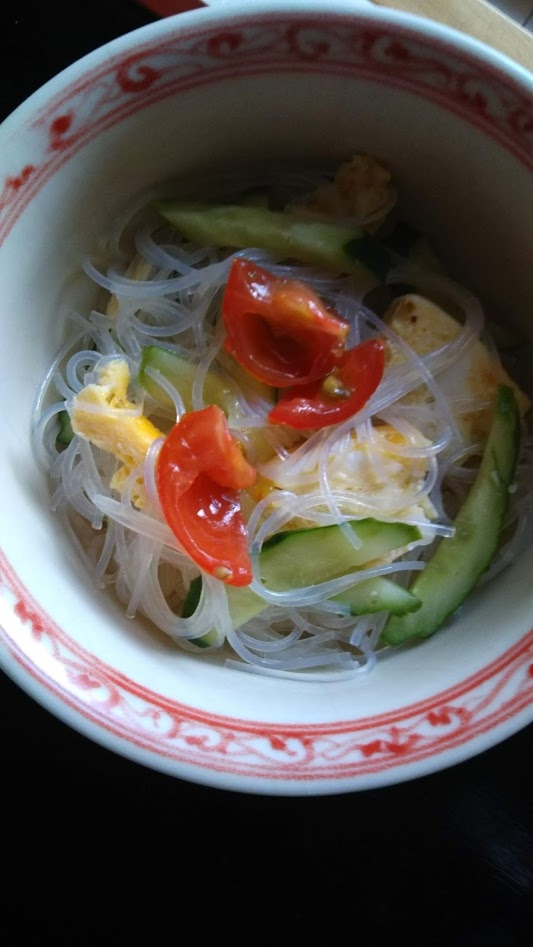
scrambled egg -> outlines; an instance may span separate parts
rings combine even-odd
[[[111,488],[122,491],[130,476],[136,468],[141,468],[149,448],[156,439],[164,435],[146,416],[132,414],[136,406],[127,397],[130,375],[127,359],[115,358],[104,363],[98,372],[97,383],[88,384],[73,397],[70,409],[71,422],[73,431],[100,448],[116,457],[120,464],[111,481]],[[146,504],[146,493],[141,471],[131,490],[132,501],[139,509]]]
[[[531,401],[507,373],[495,352],[489,350],[483,342],[478,340],[458,359],[455,364],[438,375],[439,386],[449,401],[460,432],[467,442],[485,441],[493,418],[496,390],[499,384],[511,386],[515,393],[522,417],[531,406]],[[392,329],[420,356],[426,355],[453,341],[460,333],[462,328],[459,322],[434,303],[416,294],[408,294],[393,303],[384,317]],[[421,386],[400,400],[405,404],[417,404],[432,400],[432,396],[425,386]],[[388,353],[389,364],[398,364],[404,361],[405,357],[398,347],[389,342]],[[481,404],[479,408],[472,408],[474,400]]]
[[[369,439],[361,440],[354,434],[344,437],[329,455],[327,472],[330,489],[344,493],[344,500],[339,504],[346,515],[373,516],[379,519],[417,520],[425,523],[435,518],[435,509],[426,496],[421,496],[428,472],[428,459],[423,456],[408,456],[408,449],[429,446],[429,441],[413,427],[406,435],[387,424],[372,426]],[[319,489],[319,454],[318,449],[308,453],[301,465],[277,458],[259,466],[260,477],[254,489],[265,497],[272,488],[286,489],[301,494]]]
[[[357,154],[349,161],[341,164],[333,181],[318,188],[299,204],[300,208],[315,214],[340,218],[355,218],[364,224],[367,220],[375,225],[384,218],[395,202],[396,194],[391,182],[391,173],[379,164],[374,157],[363,154]]]

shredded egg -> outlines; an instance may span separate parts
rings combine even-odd
[[[142,468],[146,455],[152,443],[164,434],[143,414],[140,408],[127,397],[130,380],[130,372],[127,360],[123,358],[113,358],[103,363],[97,371],[97,381],[84,386],[72,399],[70,406],[71,425],[74,432],[115,457],[119,463],[110,486],[120,492],[135,470],[140,469],[131,492],[132,503],[140,509],[145,505],[146,497]]]
[[[493,418],[497,387],[500,383],[511,386],[515,392],[522,417],[531,406],[531,401],[504,369],[496,352],[491,350],[480,340],[476,340],[452,366],[442,371],[437,377],[438,384],[449,403],[459,431],[466,442],[471,443],[483,442],[486,438]],[[453,341],[462,332],[460,323],[436,304],[417,294],[407,294],[392,304],[385,316],[386,321],[398,336],[419,356],[426,355]],[[400,400],[398,404],[416,404],[431,400],[432,396],[425,386],[421,386]],[[404,361],[404,355],[394,343],[389,343],[388,364],[397,364]]]
[[[371,516],[381,519],[394,519],[426,523],[436,517],[435,509],[427,497],[426,488],[430,462],[426,454],[416,449],[428,447],[430,442],[412,426],[404,434],[387,423],[368,427],[364,437],[353,432],[341,438],[329,452],[324,470],[330,490],[339,495],[338,505],[344,515]],[[269,487],[292,491],[297,494],[321,489],[321,465],[323,461],[323,449],[319,445],[313,450],[301,452],[297,450],[288,458],[276,458],[259,466],[260,478],[256,488],[265,495]]]

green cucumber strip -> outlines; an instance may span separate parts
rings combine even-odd
[[[388,272],[391,267],[391,258],[389,250],[377,239],[368,233],[364,233],[360,236],[356,236],[343,245],[343,253],[352,260],[358,269],[362,266],[377,278],[380,283],[385,281]]]
[[[382,577],[375,577],[356,584],[336,595],[331,600],[348,605],[352,616],[388,611],[394,614],[401,615],[419,608],[421,603],[411,592],[389,579]],[[259,614],[268,606],[262,598],[249,588],[237,588],[228,586],[227,591],[230,616],[234,627],[238,628]],[[188,617],[193,614],[199,602],[202,586],[201,576],[197,576],[190,584],[183,607],[182,617]],[[206,647],[210,644],[202,644],[207,635],[193,642],[200,647]]]
[[[168,394],[155,377],[150,374],[150,369],[154,369],[174,386],[182,397],[186,411],[193,411],[192,388],[197,368],[196,364],[174,351],[155,345],[150,345],[143,349],[137,380],[158,404],[172,411],[173,403]],[[231,424],[232,420],[242,415],[240,391],[246,396],[258,396],[272,405],[276,402],[274,389],[253,378],[235,362],[232,366],[233,379],[215,370],[211,369],[205,376],[203,395],[206,404],[214,404],[221,408]],[[271,457],[272,452],[271,444],[259,428],[249,428],[247,432],[247,441],[253,462]]]
[[[237,587],[227,586],[228,606],[233,625],[236,629],[258,614],[266,607],[266,602],[248,587]],[[198,606],[202,589],[202,576],[197,576],[191,582],[186,594],[182,609],[182,617],[190,617]],[[204,639],[196,639],[193,643],[200,642]],[[208,631],[208,635],[213,634]]]
[[[202,589],[202,583],[201,576],[196,576],[191,582],[188,589],[182,606],[181,617],[184,618],[188,618],[192,616],[196,610],[198,606]]]
[[[172,408],[173,402],[165,390],[149,372],[150,368],[157,371],[177,389],[181,396],[187,411],[192,410],[192,388],[198,365],[173,351],[156,345],[150,345],[143,348],[138,375],[138,380],[148,393],[162,406]],[[211,371],[206,374],[204,386],[204,397],[207,404],[215,404],[227,414],[234,410],[237,400],[236,394],[229,383],[220,375]]]
[[[418,528],[404,523],[392,523],[368,518],[346,524],[362,543],[358,549],[347,539],[342,528],[336,525],[278,533],[264,545],[260,555],[260,572],[262,580],[268,588],[278,591],[303,587],[329,580],[414,543],[422,537]],[[364,581],[338,594],[334,599],[349,605],[353,615],[392,609],[402,615],[408,608],[417,608],[420,604],[414,595],[390,580],[380,577]],[[238,628],[266,608],[264,600],[248,587],[240,588],[227,586],[229,608],[234,627]],[[202,581],[200,576],[191,582],[182,609],[183,618],[193,614],[199,603]]]
[[[188,640],[188,644],[199,648],[200,649],[204,649],[211,648],[217,644],[218,637],[214,628],[197,638]]]
[[[259,206],[189,203],[163,201],[156,204],[156,211],[188,239],[198,244],[237,248],[258,247],[282,254],[287,258],[345,273],[355,273],[381,282],[391,265],[388,251],[378,240],[363,230],[348,225],[303,219],[295,214],[275,211]]]
[[[150,373],[150,368],[156,371],[167,380],[179,391],[187,411],[192,410],[192,388],[198,365],[174,351],[157,345],[150,345],[143,348],[138,375],[138,381],[153,398],[163,407],[172,408],[172,401],[165,390]],[[211,369],[205,376],[204,389],[204,399],[207,404],[215,404],[222,409],[227,416],[239,414],[239,397],[235,386],[230,378],[215,370]],[[268,401],[274,403],[274,390],[248,375],[236,362],[234,367],[235,381],[246,390],[256,394]]]
[[[74,436],[74,432],[71,424],[70,415],[66,409],[58,413],[59,431],[55,440],[60,444],[67,446],[69,445]]]
[[[419,529],[415,526],[399,522],[380,521],[373,518],[348,521],[343,527],[335,525],[281,532],[270,538],[263,546],[260,556],[260,570],[262,579],[268,588],[277,591],[285,591],[323,582],[358,568],[417,542],[421,537]],[[354,545],[345,533],[344,528],[351,531],[358,545]]]
[[[497,549],[508,505],[509,493],[515,474],[520,438],[520,421],[517,403],[512,388],[503,385],[498,388],[495,416],[485,447],[478,474],[454,522],[455,532],[452,537],[440,540],[435,552],[423,571],[418,574],[409,590],[423,603],[415,613],[388,618],[381,635],[381,641],[391,645],[398,645],[411,638],[426,638],[434,634],[462,603],[490,564]]]
[[[420,602],[416,595],[389,579],[379,575],[372,579],[365,579],[331,597],[331,601],[350,606],[350,615],[372,615],[378,612],[390,612],[394,615],[403,615],[420,607]],[[227,586],[229,611],[234,628],[239,628],[266,608],[268,603],[249,588],[235,588]]]
[[[365,580],[333,596],[331,600],[350,605],[350,612],[353,616],[377,613],[385,611],[398,616],[415,611],[421,606],[421,602],[413,593],[392,580],[380,576]]]
[[[182,608],[181,618],[188,618],[192,616],[197,609],[200,599],[202,588],[201,577],[197,577],[191,583],[187,592]],[[214,628],[197,638],[189,640],[188,643],[201,649],[209,648],[216,644],[217,640],[217,634]]]

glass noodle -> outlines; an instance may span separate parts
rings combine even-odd
[[[456,282],[398,256],[387,282],[409,284],[421,295],[446,300],[461,317],[461,330],[452,341],[421,357],[366,303],[366,289],[355,276],[334,275],[305,265],[290,265],[278,255],[253,246],[237,252],[189,244],[157,218],[148,203],[131,209],[109,237],[105,254],[84,262],[85,273],[100,290],[102,302],[89,313],[68,313],[67,340],[50,366],[36,396],[33,417],[33,441],[36,457],[51,479],[53,506],[99,587],[112,586],[131,618],[141,613],[181,646],[201,656],[197,641],[208,634],[211,648],[220,648],[228,666],[268,675],[315,680],[338,680],[368,672],[382,651],[379,638],[387,613],[352,616],[347,605],[330,597],[373,576],[388,576],[404,587],[423,566],[437,539],[453,534],[446,495],[463,498],[473,475],[467,462],[480,456],[480,444],[464,442],[457,417],[481,405],[443,393],[438,378],[466,354],[486,330],[481,303]],[[59,417],[78,392],[96,379],[103,359],[126,358],[130,369],[134,408],[115,411],[148,417],[166,431],[186,410],[181,393],[155,369],[148,369],[167,395],[171,406],[161,407],[136,381],[142,350],[149,345],[160,345],[193,361],[197,365],[192,388],[193,409],[203,408],[206,376],[214,366],[232,374],[218,310],[233,258],[243,256],[276,274],[305,281],[348,322],[350,345],[378,333],[403,354],[402,364],[389,364],[379,387],[356,417],[299,438],[287,428],[266,423],[269,405],[257,387],[231,376],[236,408],[227,423],[265,482],[282,468],[284,482],[244,505],[254,574],[251,590],[263,599],[264,609],[238,629],[233,628],[225,583],[202,573],[202,592],[193,615],[181,617],[186,589],[199,572],[167,525],[159,507],[154,474],[161,438],[152,443],[142,469],[134,469],[119,493],[110,485],[118,460],[77,435],[64,448],[57,443]],[[369,490],[356,488],[342,473],[353,464],[354,438],[366,447],[365,461],[378,481],[384,456],[376,441],[376,426],[385,424],[399,435],[387,442],[387,460],[399,470],[409,461],[425,463],[426,476],[404,487],[402,521],[419,527],[422,539],[393,561],[379,562],[318,584],[281,591],[266,588],[258,569],[264,541],[295,523],[309,527],[339,524],[349,542],[358,544],[346,521],[377,515]],[[490,570],[490,577],[517,555],[524,540],[524,517],[531,514],[531,492],[520,484],[512,499],[509,522],[522,522],[522,529],[513,530]],[[298,207],[298,194],[322,181],[313,171],[281,175],[275,182],[290,207]],[[531,480],[533,445],[525,438],[520,465],[524,484]],[[384,488],[379,502],[381,519],[397,520],[397,509]],[[131,494],[141,476],[148,500],[142,509],[135,507]],[[254,456],[257,431],[273,453],[267,460]],[[423,385],[429,396],[421,402],[403,403],[401,398]],[[231,183],[235,194],[259,182],[252,178]]]

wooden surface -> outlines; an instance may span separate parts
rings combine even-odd
[[[533,35],[512,19],[494,6],[481,0],[372,0],[376,4],[425,16],[459,30],[491,46],[513,59],[529,71],[533,71]]]
[[[462,31],[507,55],[529,71],[533,73],[533,0],[493,0],[489,2],[482,0],[367,0],[378,5],[406,11],[430,18]],[[199,7],[213,5],[224,0],[137,0],[138,4],[160,17],[166,16]]]

